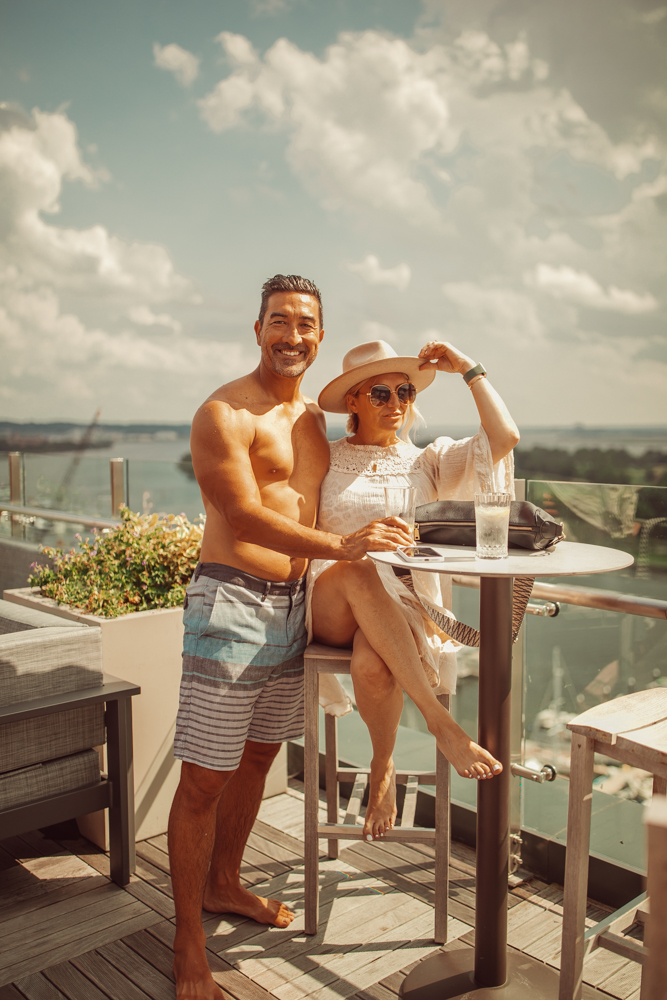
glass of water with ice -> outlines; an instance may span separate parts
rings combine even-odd
[[[410,534],[414,537],[416,498],[416,487],[384,487],[385,501],[385,517],[397,516],[406,521],[410,530]]]
[[[487,493],[475,495],[476,545],[476,557],[482,559],[495,559],[508,558],[508,537],[511,496],[505,493]]]

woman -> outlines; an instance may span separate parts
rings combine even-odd
[[[319,405],[327,412],[347,412],[349,436],[331,444],[331,467],[322,485],[317,528],[345,534],[385,515],[384,486],[415,485],[418,505],[440,499],[472,499],[475,492],[513,491],[512,450],[519,440],[518,430],[499,396],[490,385],[483,370],[470,374],[476,363],[449,344],[431,340],[416,358],[399,358],[390,346],[380,341],[354,347],[343,360],[343,374],[328,384],[319,396]],[[489,779],[503,769],[497,760],[467,736],[437,699],[436,694],[456,690],[455,644],[432,623],[413,592],[390,567],[365,559],[353,562],[313,561],[309,574],[309,634],[313,640],[335,647],[352,647],[351,672],[357,707],[369,730],[373,749],[364,835],[367,840],[381,837],[394,823],[396,815],[395,771],[392,757],[405,690],[420,710],[438,746],[462,777]],[[433,381],[436,371],[465,374],[480,416],[481,427],[476,436],[458,442],[443,436],[422,450],[409,441],[408,432],[415,418],[415,395]],[[412,586],[430,602],[448,608],[451,604],[451,578],[414,572]]]

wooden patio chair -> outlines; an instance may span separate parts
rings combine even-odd
[[[584,960],[591,951],[600,947],[644,964],[648,953],[645,946],[618,933],[634,923],[646,923],[648,910],[646,892],[590,929],[585,929],[594,753],[653,773],[653,795],[664,795],[667,785],[667,689],[655,688],[623,696],[591,709],[574,718],[567,726],[572,732],[571,767],[568,814],[559,1000],[580,1000],[582,993]],[[649,890],[653,879],[660,885],[666,886],[665,872],[652,873],[649,853]],[[660,995],[661,999],[667,993],[666,980],[663,976]],[[658,933],[665,937],[664,922]]]

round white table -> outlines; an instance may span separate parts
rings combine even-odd
[[[500,560],[477,560],[473,548],[458,546],[431,546],[444,555],[444,562],[406,561],[393,552],[367,553],[373,560],[403,569],[480,577],[480,632],[478,742],[504,765],[501,775],[478,783],[475,947],[441,952],[419,964],[405,979],[402,990],[403,1000],[532,1000],[557,996],[559,974],[542,963],[507,949],[507,900],[510,840],[510,731],[512,632],[512,593],[514,577],[549,577],[596,574],[627,568],[634,561],[632,556],[616,549],[561,541],[552,553],[510,549],[508,558]]]

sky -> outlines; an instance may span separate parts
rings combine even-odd
[[[383,339],[400,354],[416,354],[427,340],[442,338],[483,364],[520,426],[666,424],[667,416],[667,7],[650,0],[291,0],[8,0],[0,0],[0,418],[88,420],[101,407],[103,420],[187,422],[208,393],[259,363],[253,330],[262,282],[275,273],[299,273],[314,280],[323,294],[325,337],[303,389],[312,396],[341,371],[342,356],[357,343]],[[428,424],[471,425],[476,418],[472,397],[460,378],[441,374],[418,402]]]

